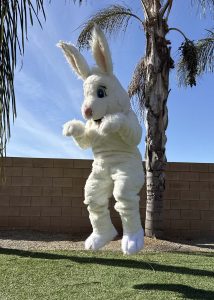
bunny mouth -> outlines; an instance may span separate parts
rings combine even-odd
[[[101,124],[103,118],[99,118],[101,119],[94,120],[95,123],[99,125]]]

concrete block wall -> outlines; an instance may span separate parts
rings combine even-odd
[[[75,233],[88,231],[90,226],[85,206],[83,203],[83,188],[91,167],[91,161],[56,159],[9,158],[4,160],[6,180],[5,184],[0,187],[0,229],[29,229],[45,231],[60,232],[71,232]]]
[[[204,163],[168,163],[166,173],[166,188],[164,200],[164,218],[165,236],[175,236],[184,237],[187,239],[212,237],[214,240],[214,164]]]
[[[92,161],[88,160],[55,159],[25,158],[5,158],[4,162],[6,179],[6,183],[0,185],[0,229],[28,229],[55,232],[85,233],[91,231],[91,228],[86,207],[83,203],[83,195],[85,182],[90,172]],[[178,236],[186,238],[201,237],[214,237],[214,164],[176,163],[168,163],[166,173],[166,188],[164,200],[164,221],[165,237]],[[121,230],[121,222],[118,214],[113,208],[114,204],[114,200],[110,199],[110,209],[113,222],[118,229]],[[143,224],[145,219],[146,199],[145,185],[140,194],[141,198],[140,205],[141,214]]]

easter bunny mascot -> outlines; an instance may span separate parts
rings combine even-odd
[[[144,175],[141,155],[137,147],[141,140],[142,130],[137,118],[130,106],[130,100],[127,93],[113,73],[113,66],[109,47],[106,39],[103,33],[99,27],[95,25],[93,31],[91,45],[92,53],[95,59],[97,66],[90,69],[84,58],[80,53],[73,45],[60,41],[58,46],[61,47],[68,62],[77,75],[83,79],[84,99],[81,110],[86,123],[76,120],[70,121],[64,124],[63,131],[63,135],[68,136],[72,136],[74,140],[81,148],[85,149],[91,147],[94,155],[93,167],[85,186],[85,198],[84,203],[88,206],[89,216],[93,230],[92,234],[85,240],[85,249],[98,250],[115,238],[117,232],[111,221],[108,206],[109,202],[109,198],[113,195],[116,201],[115,208],[119,213],[121,217],[123,229],[122,250],[124,254],[132,254],[138,252],[143,248],[144,236],[139,211],[139,198],[138,194],[144,182]]]

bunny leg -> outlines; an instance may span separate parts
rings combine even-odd
[[[93,249],[91,250],[97,250],[101,248],[114,239],[117,234],[117,232],[113,225],[111,221],[108,207],[109,199],[112,194],[113,187],[113,183],[106,171],[106,170],[99,166],[93,166],[93,170],[88,179],[86,183],[85,190],[85,199],[84,203],[88,206],[89,216],[93,230],[92,234],[86,239],[85,244],[85,250]]]
[[[134,163],[135,164],[130,163],[130,166],[127,162],[123,167],[117,168],[112,176],[114,180],[114,187],[113,194],[116,201],[115,208],[119,213],[121,217],[123,228],[122,249],[123,253],[128,255],[133,254],[139,252],[143,248],[144,242],[144,232],[141,223],[139,208],[139,202],[140,198],[138,194],[143,184],[144,176],[142,166],[138,161],[138,164]]]

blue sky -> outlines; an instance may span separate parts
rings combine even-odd
[[[29,28],[28,37],[25,47],[25,52],[22,70],[18,65],[15,77],[15,86],[18,116],[11,128],[12,135],[7,148],[7,156],[36,157],[65,158],[78,158],[85,159],[92,158],[92,151],[79,149],[70,138],[63,137],[61,133],[63,124],[67,121],[73,119],[82,119],[80,108],[83,98],[82,81],[76,78],[66,62],[59,48],[54,45],[60,40],[70,41],[75,44],[80,31],[78,27],[86,21],[89,16],[98,10],[111,4],[120,3],[129,5],[135,13],[142,17],[141,5],[139,0],[130,1],[88,0],[86,5],[79,6],[71,1],[53,1],[50,5],[46,3],[46,22],[43,22],[43,31],[35,22],[34,26]],[[170,77],[170,85],[171,91],[168,99],[169,121],[167,136],[168,140],[166,145],[168,161],[187,162],[214,162],[214,103],[213,74],[208,74],[200,78],[196,87],[192,88],[180,88],[177,83],[176,74],[173,70]],[[140,58],[144,55],[145,45],[144,33],[137,22],[133,20],[125,34],[123,33],[108,39],[112,54],[114,65],[114,71],[124,87],[127,88],[136,64]],[[196,40],[205,35],[205,29],[213,28],[213,19],[208,15],[206,19],[200,16],[190,4],[192,0],[175,0],[169,20],[169,27],[179,27],[190,39]],[[182,41],[182,35],[172,30],[168,36],[172,43],[172,56],[176,61],[179,57],[177,50]],[[90,51],[84,51],[83,53],[90,65],[94,64]],[[144,133],[140,147],[143,157],[145,146],[145,130],[143,125]]]

